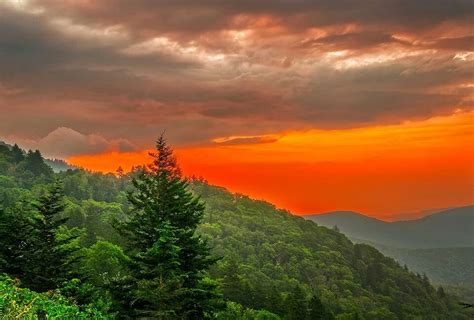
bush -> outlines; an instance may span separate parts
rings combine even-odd
[[[92,307],[88,307],[87,310],[81,311],[78,306],[68,300],[56,292],[50,291],[46,293],[37,293],[28,289],[19,288],[19,281],[10,279],[6,276],[0,276],[0,319],[23,319],[27,320],[40,319],[75,319],[79,320],[100,319],[110,319],[109,317],[102,314]]]

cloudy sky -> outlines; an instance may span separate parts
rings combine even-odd
[[[473,142],[473,2],[460,0],[313,1],[305,0],[185,0],[102,0],[0,0],[0,140],[18,143],[25,148],[39,148],[47,156],[64,158],[96,170],[109,171],[123,163],[129,165],[143,160],[144,151],[152,146],[154,138],[163,130],[182,158],[182,165],[189,174],[205,175],[211,182],[223,184],[231,189],[269,200],[300,213],[337,209],[363,210],[372,214],[400,214],[438,207],[449,207],[473,202],[473,156],[468,147]]]

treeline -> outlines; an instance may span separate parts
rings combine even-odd
[[[24,152],[16,146],[0,146],[0,271],[8,276],[0,279],[0,314],[24,313],[40,319],[57,311],[76,312],[77,318],[228,319],[468,319],[454,298],[431,286],[427,278],[409,272],[371,247],[364,245],[354,245],[341,233],[321,227],[277,209],[267,203],[232,194],[197,179],[184,179],[170,148],[161,136],[150,165],[136,169],[131,174],[101,175],[77,169],[54,173],[37,151]],[[23,293],[21,299],[13,295]],[[26,289],[17,291],[17,285]]]

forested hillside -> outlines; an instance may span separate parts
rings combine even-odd
[[[406,264],[413,270],[420,273],[424,272],[436,283],[447,284],[470,287],[474,289],[474,248],[448,248],[426,249],[402,249],[383,246],[376,246],[380,251],[389,256],[394,257],[403,265]]]
[[[94,313],[96,318],[125,318],[143,311],[157,319],[193,319],[182,310],[194,308],[185,302],[207,303],[203,318],[232,319],[471,319],[459,305],[457,299],[446,294],[442,288],[434,288],[426,277],[412,273],[370,246],[352,243],[341,233],[295,216],[268,203],[251,199],[208,184],[203,179],[171,179],[165,192],[173,192],[169,202],[163,203],[148,196],[163,193],[163,179],[158,173],[154,176],[138,170],[131,174],[101,175],[78,169],[55,173],[44,162],[39,152],[24,152],[17,147],[0,146],[0,271],[19,279],[18,283],[3,277],[1,283],[0,313],[21,316],[24,311],[37,316],[46,313],[52,318],[51,304],[57,303],[56,312],[62,312],[62,318],[71,318],[68,312]],[[175,225],[152,215],[162,209],[176,217]],[[182,252],[193,256],[184,274],[177,271],[183,270]],[[140,306],[125,303],[130,290],[136,295]],[[42,237],[57,245],[49,252],[45,243],[36,241]],[[148,226],[160,235],[155,241],[147,230]],[[155,313],[165,308],[160,304],[166,304],[167,310],[180,310],[173,313]],[[198,226],[196,234],[185,238],[194,225]],[[31,289],[41,292],[55,292],[55,296],[33,293]],[[19,309],[12,309],[12,300],[20,301]],[[175,174],[173,164],[165,163],[171,173]],[[181,187],[200,197],[197,201]],[[207,257],[205,242],[211,249],[211,256]],[[166,265],[161,264],[162,259],[171,262]],[[183,290],[187,300],[180,299]],[[137,308],[133,314],[127,308]],[[129,279],[140,279],[132,284]],[[54,231],[54,239],[48,236]],[[48,266],[44,261],[53,261]]]
[[[336,226],[353,241],[357,243],[363,243],[373,246],[386,255],[393,258],[402,265],[407,265],[412,271],[427,275],[434,283],[448,286],[449,290],[467,299],[472,300],[474,289],[474,280],[473,276],[474,264],[474,206],[464,206],[440,211],[417,220],[390,222],[383,221],[354,212],[334,212],[318,215],[304,216],[321,225],[331,228]]]

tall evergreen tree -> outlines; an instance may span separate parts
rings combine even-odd
[[[30,150],[27,154],[25,158],[23,163],[24,167],[24,169],[28,170],[34,174],[37,175],[45,175],[49,176],[52,175],[53,171],[52,170],[49,166],[45,164],[44,160],[39,150],[34,151]]]
[[[167,144],[163,136],[156,141],[156,153],[150,153],[154,161],[149,165],[136,171],[132,182],[134,189],[128,197],[133,209],[129,218],[118,226],[119,231],[127,238],[132,259],[132,271],[135,287],[131,294],[129,301],[136,313],[135,315],[151,316],[161,319],[173,318],[188,319],[201,319],[210,317],[219,305],[219,296],[216,292],[216,285],[208,279],[206,271],[215,261],[210,255],[210,251],[205,241],[194,233],[202,218],[205,208],[202,202],[188,191],[188,183],[183,179],[172,150]]]
[[[38,213],[34,220],[34,242],[33,246],[34,252],[32,253],[30,270],[27,274],[24,281],[27,286],[37,291],[45,291],[60,287],[63,282],[67,280],[74,261],[73,254],[76,249],[70,244],[78,235],[63,235],[59,238],[60,228],[66,223],[67,219],[61,217],[65,209],[63,187],[61,182],[57,181],[50,186],[45,194],[40,197],[38,201],[34,203],[34,207]]]
[[[11,150],[11,153],[13,157],[13,159],[15,163],[18,163],[24,160],[25,156],[23,152],[16,143],[14,145]]]
[[[32,216],[31,207],[27,201],[21,201],[10,208],[4,210],[0,209],[0,273],[6,273],[15,278],[23,279],[28,271],[28,269],[31,264],[31,255],[33,251],[34,238],[34,229],[32,221]]]

